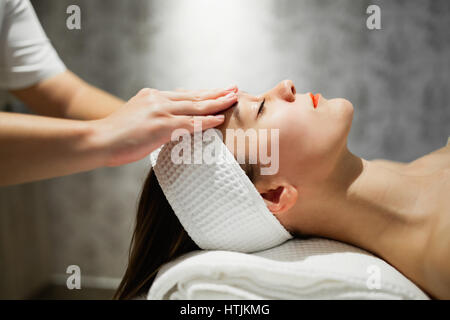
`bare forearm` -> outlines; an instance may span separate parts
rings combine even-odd
[[[82,120],[92,120],[104,118],[116,110],[126,102],[106,92],[96,88],[90,85],[68,70],[63,73],[55,76],[27,88],[10,91],[37,114],[45,116],[63,118]]]
[[[212,116],[237,102],[236,87],[227,88],[203,91],[182,92],[160,91],[147,88],[141,90],[122,107],[101,119],[87,121],[62,119],[40,116],[9,113],[0,113],[0,185],[14,184],[65,175],[105,166],[117,166],[140,160],[161,145],[170,141],[173,131],[179,128],[194,132],[193,114],[204,130],[223,124],[224,115]],[[88,99],[90,94],[81,94]]]
[[[39,116],[9,113],[0,112],[0,185],[15,184],[66,175],[89,170],[103,166],[105,161],[101,147],[95,144],[93,137],[93,131],[89,121],[66,120]]]
[[[109,115],[115,111],[126,102],[104,91],[85,83],[72,98],[69,102],[67,107],[66,116],[71,119],[94,120],[103,118]]]

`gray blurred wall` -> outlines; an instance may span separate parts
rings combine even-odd
[[[338,0],[235,0],[231,1],[169,0],[152,1],[136,0],[37,0],[32,2],[47,33],[66,65],[84,79],[125,99],[129,98],[141,88],[147,86],[161,89],[218,87],[236,83],[242,89],[256,94],[267,90],[283,79],[292,79],[298,92],[320,92],[326,97],[346,97],[355,105],[354,121],[349,138],[350,151],[367,159],[382,158],[400,161],[410,161],[445,145],[450,132],[450,0],[398,0],[372,1]],[[0,189],[1,210],[22,218],[41,221],[36,237],[49,245],[33,244],[33,237],[20,222],[11,222],[24,251],[16,254],[16,262],[47,260],[36,273],[62,279],[68,264],[80,265],[83,276],[104,280],[107,285],[120,278],[125,269],[138,193],[149,166],[148,159],[119,168],[108,168],[45,181]],[[70,31],[65,26],[66,9],[69,4],[79,4],[82,15],[82,29]],[[368,4],[379,4],[382,15],[382,30],[369,31],[366,26]],[[25,286],[31,283],[22,275],[15,275]]]

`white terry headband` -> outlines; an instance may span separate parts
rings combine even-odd
[[[254,252],[274,247],[292,238],[291,234],[284,228],[273,214],[267,208],[261,196],[229,150],[223,142],[220,132],[216,129],[208,129],[203,134],[203,139],[195,139],[193,135],[184,135],[181,141],[172,141],[168,143],[151,153],[150,157],[152,165],[158,181],[168,201],[183,227],[194,242],[202,249],[239,251],[240,252]],[[183,158],[189,160],[178,164],[173,161],[172,152],[179,158],[180,144],[187,141],[187,146],[191,146],[189,154],[184,148]],[[202,150],[201,156],[206,157],[208,151],[214,161],[198,164],[194,163],[194,150]],[[210,138],[206,139],[207,134]]]

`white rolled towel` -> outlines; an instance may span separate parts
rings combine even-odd
[[[208,250],[191,252],[163,266],[148,293],[147,299],[265,299],[429,299],[427,295],[397,270],[381,259],[361,249],[336,241],[319,238],[305,239],[292,239],[277,247],[250,254],[236,252]]]

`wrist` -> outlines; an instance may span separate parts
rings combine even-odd
[[[103,123],[101,119],[99,120],[94,120],[84,121],[85,125],[85,129],[86,145],[91,155],[92,161],[99,167],[105,167],[111,165],[111,156],[112,140],[110,136],[106,131],[107,127]]]

